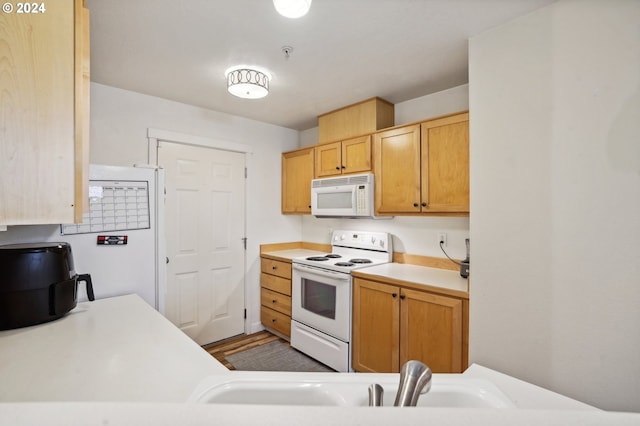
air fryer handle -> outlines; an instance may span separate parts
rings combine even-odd
[[[91,277],[90,274],[79,274],[77,280],[78,281],[84,281],[86,284],[86,290],[89,301],[94,301],[95,299],[92,283]]]

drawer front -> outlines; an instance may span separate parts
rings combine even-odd
[[[278,292],[286,295],[291,297],[291,280],[264,273],[261,273],[261,286],[270,290]]]
[[[291,316],[291,297],[270,290],[266,288],[261,288],[261,305],[265,306],[289,316]]]
[[[261,305],[261,321],[264,326],[272,329],[290,338],[291,332],[291,318],[288,316],[267,307]]]
[[[288,279],[291,279],[292,273],[292,269],[290,263],[264,258],[261,258],[261,272],[274,275]]]

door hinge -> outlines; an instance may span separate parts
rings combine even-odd
[[[244,237],[240,239],[244,240],[243,241],[243,245],[245,250],[247,249],[247,237]]]
[[[247,317],[247,311],[245,307],[244,312],[244,319],[248,318]]]

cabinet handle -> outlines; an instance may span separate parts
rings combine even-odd
[[[276,270],[277,268],[277,267],[275,264],[273,267],[272,265],[272,270]]]
[[[341,166],[342,169],[346,169],[346,166]]]
[[[340,170],[340,166],[336,166],[335,168],[336,170]]]
[[[392,297],[395,298],[397,297],[397,293],[392,293]]]
[[[426,207],[427,205],[427,203],[426,202],[422,202],[421,205],[422,207]]]
[[[402,294],[401,296],[400,294],[400,299],[404,300],[406,297],[406,295]]]
[[[276,303],[277,301],[278,300],[274,299],[273,298],[272,303]]]
[[[413,203],[414,208],[415,207],[418,207],[420,205],[417,203]]]

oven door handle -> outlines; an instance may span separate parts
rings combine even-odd
[[[292,268],[301,272],[321,276],[343,281],[349,281],[352,275],[345,273],[337,272],[316,268],[298,264],[292,264]]]

